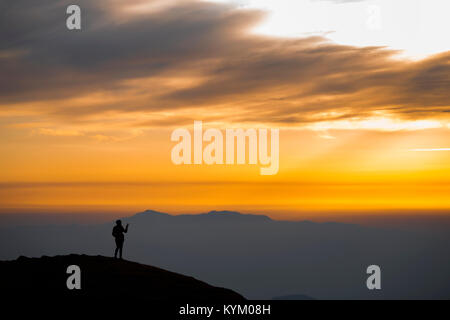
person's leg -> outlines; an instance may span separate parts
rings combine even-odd
[[[119,250],[120,246],[120,241],[117,240],[119,239],[115,239],[116,246],[114,256],[114,258],[117,258],[117,254]]]
[[[119,254],[121,260],[122,258],[123,245],[124,241],[121,241],[119,247]]]

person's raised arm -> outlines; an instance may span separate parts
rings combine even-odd
[[[129,224],[127,224],[125,229],[124,232],[127,233],[128,231]]]

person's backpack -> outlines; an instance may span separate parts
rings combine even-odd
[[[112,236],[115,238],[119,236],[119,233],[116,226],[115,226],[112,231]]]

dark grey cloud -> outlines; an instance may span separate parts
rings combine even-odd
[[[4,98],[27,98],[27,93],[31,94],[29,98],[35,98],[36,90],[44,90],[53,87],[63,90],[68,89],[84,90],[97,86],[109,87],[119,80],[155,75],[164,70],[178,68],[182,65],[217,56],[231,50],[237,50],[236,43],[232,49],[228,44],[229,38],[242,27],[258,16],[257,12],[244,14],[229,11],[229,7],[194,2],[183,4],[161,13],[150,13],[124,22],[114,20],[113,9],[106,6],[107,1],[96,2],[84,0],[77,2],[82,9],[83,26],[82,31],[68,31],[65,26],[65,9],[72,1],[46,1],[32,2],[20,0],[4,3],[1,17],[2,25],[0,36],[2,40],[0,52],[21,52],[25,53],[14,59],[0,59],[1,72],[13,76],[3,81],[0,92]],[[117,1],[108,1],[113,5]]]

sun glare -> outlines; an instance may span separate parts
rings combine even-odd
[[[450,30],[450,21],[447,17],[450,7],[450,2],[445,0],[375,0],[342,2],[329,0],[241,0],[209,0],[213,2],[232,3],[241,8],[264,10],[269,14],[264,21],[253,29],[254,32],[267,35],[283,37],[299,37],[311,35],[322,35],[340,44],[360,46],[385,46],[397,50],[403,50],[403,56],[414,58],[421,58],[428,55],[450,50],[450,38],[441,36],[443,30]]]

